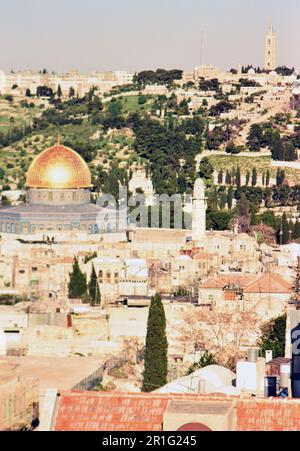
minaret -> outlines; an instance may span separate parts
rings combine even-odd
[[[207,205],[205,195],[205,184],[201,178],[197,178],[194,185],[193,194],[193,198],[192,221],[192,235],[193,241],[202,241],[205,235],[206,225],[206,211]]]
[[[269,29],[267,35],[266,34],[265,55],[265,69],[271,71],[275,70],[276,66],[276,36],[273,28],[272,21],[270,21]]]

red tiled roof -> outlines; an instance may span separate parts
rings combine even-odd
[[[236,430],[241,431],[300,431],[300,402],[295,400],[284,400],[276,398],[278,399],[250,400],[239,400],[237,403],[237,421]]]
[[[64,392],[59,397],[55,416],[54,427],[56,431],[76,430],[87,431],[158,431],[162,430],[164,412],[167,408],[168,401],[172,399],[183,399],[198,402],[212,400],[219,402],[231,400],[236,406],[236,431],[300,430],[300,400],[271,398],[267,399],[251,399],[225,396],[177,394],[134,393]]]
[[[243,288],[251,282],[255,281],[258,277],[257,275],[249,274],[243,274],[238,273],[234,274],[227,274],[217,275],[217,277],[210,277],[201,284],[201,288],[217,288],[222,289],[226,286],[230,284],[234,284],[239,286]]]
[[[245,287],[244,292],[247,293],[287,293],[291,292],[291,284],[284,279],[280,275],[269,273],[264,273],[259,279],[250,284]]]
[[[264,275],[244,274],[237,273],[235,274],[225,274],[217,275],[217,277],[211,277],[207,279],[202,283],[201,288],[217,288],[222,289],[229,284],[233,284],[239,286],[243,289],[244,293],[287,293],[291,292],[291,284],[287,281],[277,274],[267,273],[262,274]]]
[[[107,394],[91,392],[75,393],[65,393],[59,396],[55,426],[55,430],[118,431],[157,431],[162,429],[162,420],[163,414],[167,406],[168,397],[157,396],[144,394],[140,395],[132,394],[123,394],[115,393]]]

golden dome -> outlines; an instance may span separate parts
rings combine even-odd
[[[28,169],[26,183],[27,187],[32,188],[57,189],[64,189],[87,188],[91,186],[91,177],[89,169],[87,165],[80,155],[71,149],[60,144],[56,144],[40,153],[33,161]]]

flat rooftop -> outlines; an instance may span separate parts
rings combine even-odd
[[[16,374],[25,379],[30,378],[38,379],[40,394],[43,394],[46,389],[51,388],[55,388],[59,390],[71,390],[75,385],[98,369],[102,363],[107,360],[108,356],[94,357],[72,357],[66,358],[54,357],[24,356],[20,357],[10,356],[4,356],[0,358],[0,377],[1,375],[1,364],[4,363],[3,368],[8,364],[13,366],[16,365],[15,370]]]

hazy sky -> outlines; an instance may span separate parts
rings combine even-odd
[[[201,30],[203,30],[203,46],[202,63],[212,64],[224,69],[235,67],[238,63],[247,64],[263,65],[265,35],[271,15],[278,40],[278,63],[300,68],[300,0],[116,0],[0,0],[0,70],[35,69],[48,68],[48,70],[63,71],[70,69],[77,69],[82,71],[123,69],[138,70],[161,67],[191,69],[199,64],[201,53]]]

